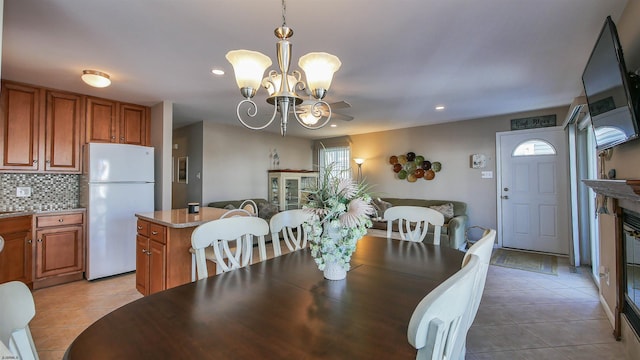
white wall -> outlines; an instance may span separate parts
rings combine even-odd
[[[242,127],[214,124],[205,122],[203,128],[203,167],[202,171],[203,205],[213,201],[226,200],[236,200],[248,198],[267,198],[267,171],[272,168],[270,155],[274,148],[277,149],[280,159],[280,169],[299,169],[312,170],[312,144],[311,140],[251,130]]]
[[[468,204],[469,225],[496,228],[497,224],[496,204],[495,143],[495,133],[501,131],[510,131],[510,119],[541,115],[556,114],[557,123],[563,122],[569,106],[537,111],[480,119],[352,136],[352,157],[365,159],[362,169],[363,175],[376,193],[381,197],[413,198],[463,201]],[[433,180],[418,179],[415,183],[397,179],[388,161],[390,156],[405,154],[410,151],[425,156],[426,160],[442,162],[442,169]],[[487,154],[487,165],[485,169],[471,169],[470,164],[470,156],[475,153]],[[481,179],[481,171],[492,171],[494,177],[490,179]]]
[[[155,210],[166,210],[171,209],[171,149],[173,113],[172,103],[164,101],[151,107],[151,144],[154,148],[155,158]]]

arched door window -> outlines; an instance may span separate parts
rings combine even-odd
[[[537,139],[532,139],[523,142],[516,146],[514,152],[513,150],[512,156],[516,157],[521,156],[552,155],[556,155],[556,151],[554,147],[548,142],[543,140]]]

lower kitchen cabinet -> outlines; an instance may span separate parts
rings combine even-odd
[[[0,219],[0,235],[4,240],[4,247],[0,255],[0,283],[11,281],[22,281],[30,287],[33,287],[32,278],[32,222],[32,215],[20,216],[4,218]]]
[[[167,261],[166,238],[166,228],[165,226],[138,219],[137,224],[136,251],[136,288],[141,294],[146,295],[152,294],[166,289],[166,265]]]
[[[85,235],[85,210],[73,210],[71,211],[57,212],[53,214],[37,214],[34,221],[36,245],[35,250],[35,260],[34,289],[82,279],[84,271]]]

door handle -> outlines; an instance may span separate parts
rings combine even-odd
[[[508,195],[504,195],[500,197],[503,199],[509,199]]]

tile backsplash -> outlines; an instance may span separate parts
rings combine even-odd
[[[79,175],[65,174],[40,174],[18,173],[0,173],[0,211],[29,210],[41,211],[77,208],[79,200]],[[16,187],[31,187],[31,196],[27,197],[16,197]]]

